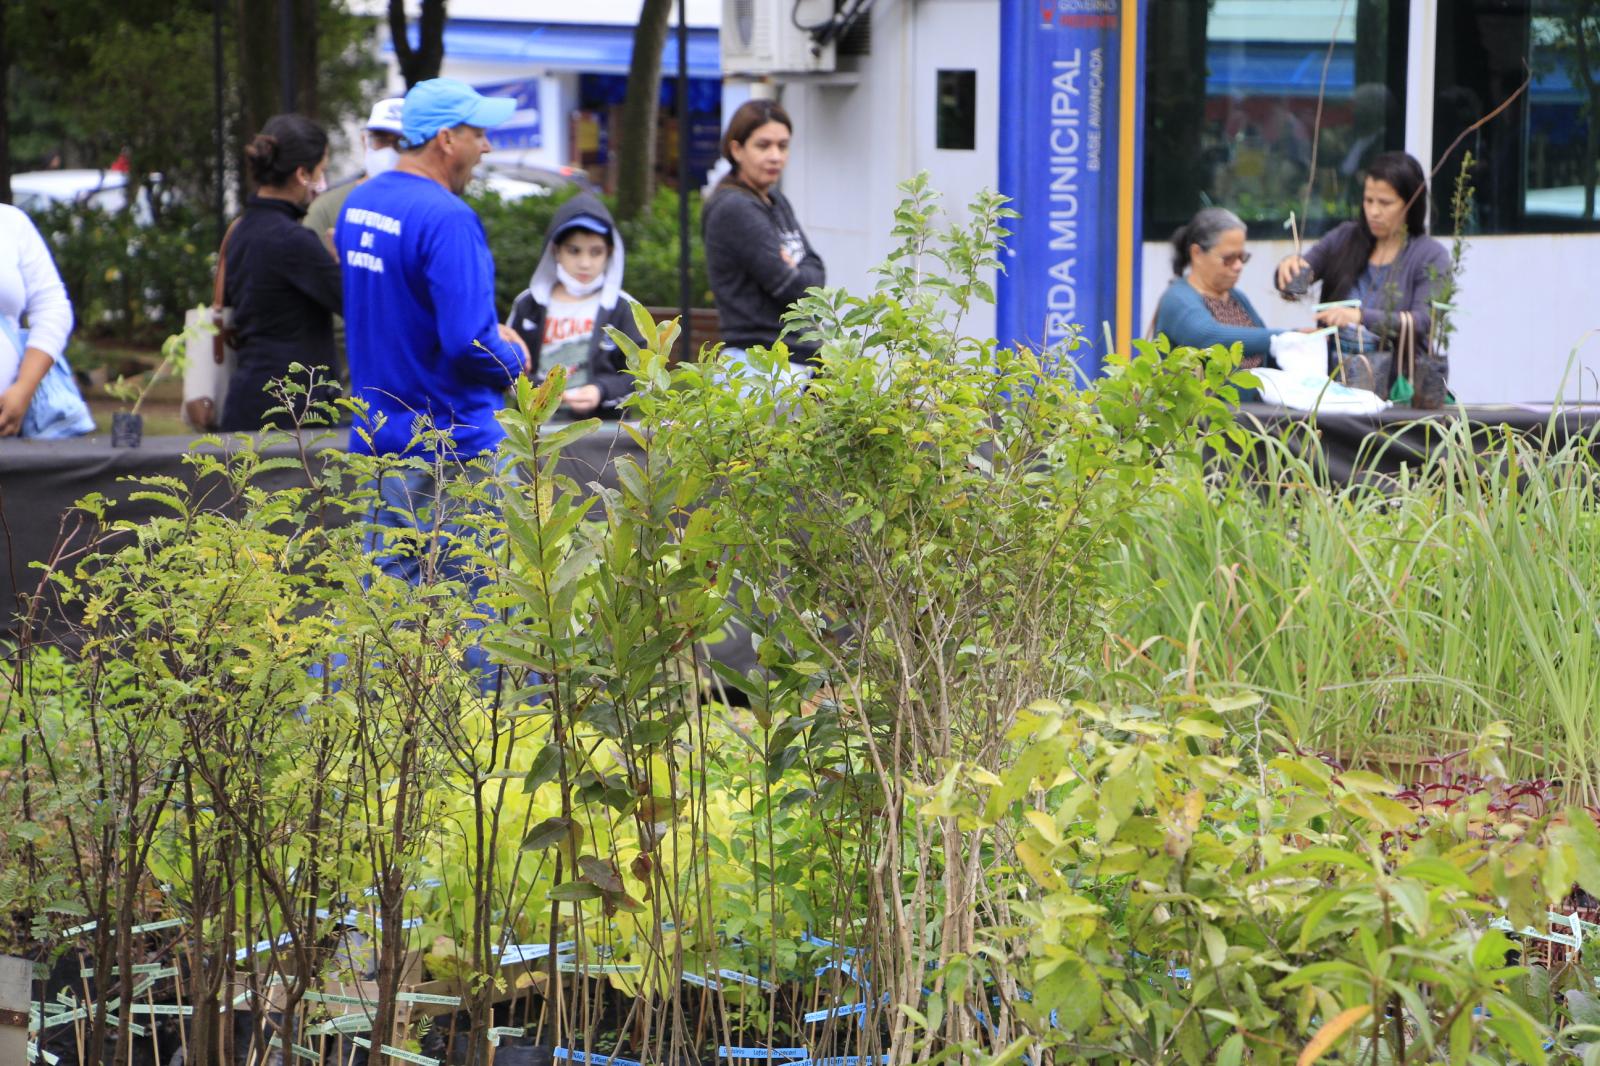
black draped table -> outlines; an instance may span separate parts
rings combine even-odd
[[[0,639],[16,639],[19,595],[30,596],[40,587],[40,564],[82,545],[89,535],[88,524],[73,510],[76,501],[95,491],[117,502],[111,517],[136,521],[157,515],[162,509],[153,501],[128,499],[138,486],[131,480],[160,474],[194,484],[196,475],[183,459],[194,446],[220,452],[215,446],[198,445],[192,436],[146,437],[139,448],[111,448],[108,437],[98,435],[58,441],[0,439],[0,613]],[[595,432],[565,447],[558,470],[583,486],[595,481],[616,488],[613,459],[620,454],[642,454],[631,437],[614,424],[603,424]],[[302,464],[267,471],[255,483],[269,491],[307,484]],[[308,450],[314,462],[321,453],[344,447],[349,430],[307,431]],[[298,445],[280,437],[262,450],[264,456],[298,458]]]
[[[1574,438],[1583,438],[1600,455],[1595,439],[1600,430],[1600,404],[1568,404],[1557,408],[1547,404],[1476,405],[1429,411],[1397,406],[1369,415],[1319,413],[1313,415],[1268,404],[1247,404],[1241,408],[1239,421],[1247,427],[1287,441],[1298,455],[1315,459],[1325,470],[1329,483],[1337,486],[1359,481],[1381,485],[1406,467],[1418,470],[1441,445],[1446,430],[1465,420],[1479,438],[1481,449],[1491,444],[1484,431],[1505,427],[1525,437],[1542,441],[1553,451]]]
[[[115,516],[135,520],[156,514],[156,503],[129,500],[130,478],[161,474],[192,482],[194,474],[182,459],[194,444],[192,437],[149,437],[136,449],[112,449],[106,437],[98,436],[62,441],[0,440],[0,639],[14,639],[18,593],[30,594],[40,585],[38,563],[51,559],[55,552],[83,541],[84,529],[72,537],[73,503],[93,491],[118,501]],[[1478,406],[1429,412],[1396,407],[1374,415],[1305,414],[1257,403],[1243,407],[1240,421],[1272,435],[1288,434],[1301,455],[1315,443],[1332,484],[1397,474],[1403,464],[1417,467],[1439,443],[1443,425],[1461,420],[1488,427],[1506,426],[1517,432],[1547,438],[1552,447],[1579,435],[1592,439],[1600,423],[1600,405],[1569,405],[1553,411],[1549,405]],[[615,488],[614,458],[641,453],[632,438],[615,424],[605,424],[564,449],[559,470],[584,486],[593,481]],[[305,483],[300,469],[278,469],[262,473],[259,483],[268,489]],[[324,433],[311,444],[314,455],[344,445],[346,430]],[[295,455],[292,443],[273,443],[267,455]],[[745,655],[728,653],[729,659],[748,661]]]

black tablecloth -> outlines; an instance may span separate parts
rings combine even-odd
[[[39,586],[39,570],[33,565],[84,542],[84,530],[71,537],[75,500],[96,491],[118,501],[115,516],[135,520],[155,514],[158,504],[129,500],[129,478],[160,474],[193,481],[183,458],[193,445],[193,437],[147,437],[139,449],[112,449],[104,436],[45,442],[0,438],[0,638],[14,638],[17,592],[30,593]],[[1241,422],[1277,436],[1288,430],[1302,455],[1316,446],[1331,483],[1396,474],[1404,463],[1416,467],[1439,442],[1441,425],[1464,417],[1460,408],[1428,413],[1398,407],[1367,416],[1320,414],[1317,418],[1259,403],[1241,409]],[[1554,412],[1548,406],[1510,405],[1466,408],[1468,422],[1547,437],[1553,445],[1580,434],[1593,438],[1600,423],[1600,406],[1570,406]],[[614,458],[642,454],[632,438],[616,424],[605,424],[564,449],[559,471],[585,486],[592,482],[615,488]],[[269,489],[305,483],[300,469],[283,469],[264,473],[258,483]],[[311,441],[313,454],[344,445],[346,431],[340,430]],[[293,445],[277,443],[266,450],[272,456],[295,454]],[[719,647],[717,656],[747,663],[745,655]]]
[[[1327,414],[1310,415],[1267,404],[1247,404],[1241,409],[1239,422],[1255,430],[1288,441],[1300,456],[1311,457],[1322,466],[1331,485],[1342,485],[1357,481],[1381,484],[1405,468],[1418,469],[1441,443],[1442,430],[1465,419],[1486,447],[1490,436],[1504,426],[1531,438],[1543,440],[1553,449],[1574,438],[1587,438],[1593,444],[1600,422],[1600,405],[1568,405],[1558,409],[1536,404],[1481,405],[1430,411],[1395,406],[1371,415]]]
[[[111,448],[108,437],[92,436],[59,441],[0,440],[0,626],[0,639],[15,639],[18,594],[31,595],[40,588],[40,563],[81,548],[90,532],[86,518],[74,510],[74,502],[96,491],[117,502],[111,517],[139,521],[162,512],[159,503],[127,499],[137,487],[131,479],[163,474],[193,484],[196,476],[183,459],[196,444],[193,437],[146,437],[139,449]],[[620,454],[642,455],[632,438],[613,424],[603,424],[595,432],[567,446],[557,469],[583,486],[593,482],[616,488],[613,459]],[[268,470],[255,483],[268,490],[306,485],[307,479],[299,464],[292,468]],[[308,433],[307,442],[313,461],[323,452],[344,447],[349,430]],[[280,438],[262,451],[268,457],[296,457],[299,447]],[[46,629],[61,616],[52,602]]]

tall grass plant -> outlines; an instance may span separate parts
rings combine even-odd
[[[1600,800],[1600,625],[1594,607],[1600,591],[1600,471],[1592,428],[1556,443],[1558,414],[1542,434],[1520,435],[1507,428],[1453,420],[1430,426],[1438,441],[1421,466],[1389,479],[1358,478],[1347,487],[1330,486],[1308,429],[1258,435],[1253,449],[1221,459],[1209,477],[1193,475],[1168,487],[1138,535],[1125,543],[1110,568],[1123,605],[1115,627],[1131,661],[1184,673],[1187,681],[1252,686],[1273,701],[1295,741],[1352,759],[1403,765],[1463,748],[1491,722],[1504,719],[1513,727],[1507,764],[1515,773],[1560,777],[1577,799]],[[1375,470],[1385,445],[1379,443],[1358,464]]]

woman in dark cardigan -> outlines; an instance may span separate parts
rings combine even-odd
[[[245,149],[246,162],[258,189],[225,239],[225,299],[232,309],[238,361],[222,411],[221,428],[227,431],[249,431],[291,422],[337,394],[332,316],[343,309],[339,267],[318,235],[300,224],[310,203],[326,187],[327,137],[321,127],[301,115],[274,115]],[[292,399],[293,417],[270,413],[283,406],[278,383],[290,376],[291,365],[307,367],[307,376],[293,375],[302,393]]]
[[[1435,302],[1447,285],[1452,267],[1448,250],[1427,234],[1428,198],[1422,165],[1404,152],[1389,152],[1375,158],[1366,174],[1362,218],[1340,224],[1308,250],[1304,257],[1289,256],[1277,265],[1277,288],[1288,297],[1292,282],[1302,293],[1311,280],[1322,280],[1322,303],[1359,299],[1359,306],[1327,308],[1316,315],[1319,324],[1338,326],[1346,380],[1386,395],[1394,378],[1394,363],[1375,367],[1374,354],[1394,352],[1400,339],[1403,313],[1410,313],[1416,344],[1416,407],[1442,406],[1447,375],[1445,358],[1428,350]]]

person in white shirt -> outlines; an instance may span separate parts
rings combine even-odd
[[[70,300],[45,242],[29,216],[15,206],[0,204],[0,432],[0,436],[13,436],[22,431],[24,420],[42,381],[63,357],[74,324]],[[24,342],[21,322],[25,316],[28,325]]]

